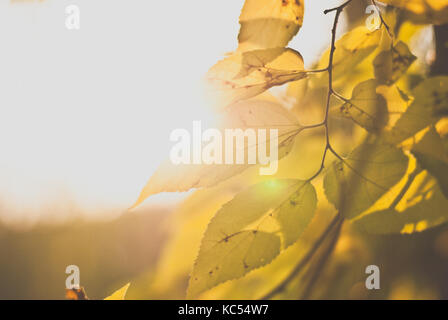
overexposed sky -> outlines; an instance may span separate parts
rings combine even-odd
[[[170,146],[169,135],[172,130],[179,127],[190,128],[193,121],[212,115],[198,93],[198,83],[209,67],[226,53],[236,48],[239,25],[237,20],[244,0],[182,0],[160,1],[136,0],[50,0],[10,4],[10,0],[0,0],[0,209],[0,219],[8,221],[26,219],[35,220],[55,213],[62,218],[74,209],[88,216],[108,214],[115,215],[131,205],[153,171],[168,154]],[[322,14],[323,9],[337,5],[340,1],[307,0],[304,27],[290,46],[303,54],[307,67],[328,44],[332,19]],[[79,5],[82,24],[80,30],[70,31],[65,28],[65,7],[71,4]],[[153,204],[176,198],[161,196],[147,202]]]

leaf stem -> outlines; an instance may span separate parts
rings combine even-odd
[[[315,70],[314,73],[321,72],[328,72],[328,90],[326,102],[324,119],[321,123],[304,127],[301,129],[310,129],[324,126],[325,130],[326,143],[320,167],[315,174],[310,177],[307,181],[314,180],[323,170],[325,166],[325,161],[329,151],[340,160],[344,159],[335,151],[330,142],[328,121],[329,117],[329,111],[331,102],[331,98],[333,95],[346,102],[350,101],[333,90],[333,67],[334,55],[336,48],[336,32],[340,16],[344,8],[354,0],[348,0],[341,5],[337,7],[325,10],[324,13],[325,14],[335,11],[335,15],[331,34],[332,32],[329,60],[327,68],[320,70]],[[268,293],[260,299],[265,300],[273,298],[274,296],[283,291],[290,282],[298,275],[311,259],[329,234],[335,226],[338,226],[337,236],[339,234],[343,219],[339,212],[338,212],[333,220],[301,261],[296,265],[288,276],[284,280]],[[322,265],[316,272],[316,278],[319,273],[328,257],[322,261]],[[329,256],[334,247],[334,244],[330,246],[331,250],[324,256]],[[335,243],[338,237],[335,238]]]
[[[342,96],[333,90],[333,67],[334,55],[336,48],[335,44],[336,42],[336,33],[339,20],[341,14],[343,10],[347,5],[354,0],[349,0],[344,3],[338,7],[330,9],[325,10],[324,14],[335,11],[335,15],[332,30],[332,34],[330,50],[328,66],[325,70],[328,72],[328,90],[325,110],[325,114],[324,121],[319,125],[324,127],[325,129],[326,142],[320,167],[319,168],[316,173],[309,178],[308,181],[314,180],[323,170],[325,166],[325,162],[328,152],[329,151],[339,159],[342,160],[342,158],[334,149],[331,144],[329,134],[329,124],[328,126],[330,104],[331,102],[331,98],[333,95],[346,102],[350,101]]]
[[[302,300],[309,299],[312,293],[313,288],[317,281],[318,277],[321,273],[326,263],[330,257],[336,245],[339,238],[342,227],[343,219],[339,220],[335,230],[334,229],[334,234],[331,239],[331,241],[328,246],[325,250],[317,263],[310,280],[305,288],[301,297]]]
[[[392,33],[388,24],[386,23],[384,18],[382,14],[380,9],[375,0],[371,0],[371,2],[376,8],[378,12],[379,16],[381,20],[381,25],[385,27],[387,32],[389,36],[392,40],[392,45],[393,47],[394,37]]]
[[[403,187],[400,191],[396,198],[394,199],[389,208],[391,209],[395,209],[396,207],[400,202],[410,187],[417,176],[421,171],[421,169],[419,169],[418,167],[410,173],[408,177],[407,181]]]
[[[326,238],[326,237],[333,229],[333,228],[343,221],[339,213],[338,212],[333,219],[321,235],[313,245],[308,251],[306,255],[300,260],[285,279],[269,292],[267,294],[260,298],[260,300],[265,300],[272,299],[276,295],[282,292],[287,286],[303,269],[312,258],[317,250],[318,250]]]

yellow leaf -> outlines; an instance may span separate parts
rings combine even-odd
[[[406,198],[401,202],[406,203],[404,208],[400,208],[401,204],[395,208],[391,208],[373,212],[363,216],[353,222],[354,226],[362,231],[374,234],[408,234],[416,232],[421,232],[430,228],[435,227],[448,222],[448,215],[446,209],[448,205],[448,201],[442,193],[434,178],[425,171],[419,173],[412,186],[406,192]]]
[[[382,0],[381,2],[400,8],[404,9],[408,11],[408,17],[414,22],[427,24],[442,24],[448,22],[448,0]]]
[[[298,80],[306,77],[303,60],[299,53],[289,48],[272,48],[274,49],[257,50],[240,53],[236,53],[220,61],[210,69],[206,76],[206,94],[209,96],[211,104],[216,105],[220,108],[225,107],[233,103],[256,96],[274,86],[278,86],[288,82]]]
[[[374,133],[378,133],[385,127],[388,122],[388,112],[387,103],[384,97],[377,93],[377,86],[378,84],[376,80],[368,80],[359,84],[354,88],[351,99],[338,108],[332,113],[352,120],[359,125],[369,131]]]
[[[364,26],[360,26],[348,32],[339,40],[335,43],[336,49],[334,53],[333,68],[333,75],[335,80],[340,77],[349,74],[365,59],[371,54],[373,53],[379,44],[383,33],[379,30],[371,32]],[[318,65],[318,69],[326,68],[328,66],[330,50],[329,48],[323,55]],[[326,75],[320,77],[328,77]]]
[[[128,289],[130,285],[130,283],[127,284],[118,290],[116,291],[112,294],[104,299],[105,300],[125,300],[125,297]]]
[[[241,29],[238,37],[239,43],[238,51],[247,51],[257,49],[263,49],[279,47],[285,47],[299,30],[303,23],[304,7],[304,0],[246,0],[241,13],[240,18]]]
[[[448,77],[444,76],[440,76],[438,77],[428,78],[421,82],[413,91],[414,100],[411,104],[398,120],[388,135],[387,139],[392,143],[399,143],[408,138],[411,137],[421,130],[437,122],[442,117],[448,115]]]
[[[412,152],[416,158],[421,167],[426,170],[436,178],[443,193],[448,197],[448,151],[446,145],[434,127],[431,127],[421,140],[412,148]]]
[[[210,187],[215,185],[222,181],[240,173],[254,165],[247,162],[243,164],[209,164],[181,164],[175,165],[168,159],[158,168],[142,191],[137,201],[133,207],[138,205],[151,195],[163,192],[180,192],[187,191],[193,188]],[[267,137],[271,129],[278,129],[278,158],[280,159],[288,154],[298,133],[301,131],[301,127],[294,116],[287,110],[278,104],[261,100],[250,100],[235,104],[226,109],[225,116],[221,130],[236,128],[243,130],[250,129],[263,129],[267,131]],[[254,145],[245,144],[245,149],[238,149],[235,142],[233,152],[234,156],[240,152],[246,154],[249,147],[258,147],[266,142],[266,150],[270,150],[270,141],[266,140],[258,140]],[[223,156],[225,152],[225,148],[223,143]]]
[[[330,167],[324,178],[324,186],[327,197],[335,206],[346,218],[351,219],[361,214],[370,207],[405,175],[408,165],[408,160],[401,150],[389,145],[378,143],[365,143],[353,151],[348,157],[337,161]]]
[[[416,58],[410,51],[407,45],[400,41],[394,47],[389,50],[380,52],[373,62],[374,67],[375,77],[379,82],[389,85],[395,82],[407,71],[409,67],[416,59]]]
[[[298,180],[270,180],[255,185],[237,195],[220,209],[211,221],[204,236],[199,253],[192,272],[187,295],[193,297],[221,283],[241,277],[250,271],[268,264],[284,249],[295,242],[311,221],[315,211],[317,200],[315,190],[309,182]]]

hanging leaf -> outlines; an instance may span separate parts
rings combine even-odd
[[[206,93],[209,97],[211,102],[221,108],[225,107],[233,103],[256,96],[274,86],[278,86],[288,82],[305,78],[307,75],[304,69],[303,59],[299,53],[291,49],[285,48],[273,48],[275,49],[257,50],[234,54],[220,61],[208,71],[206,78]]]
[[[258,130],[266,130],[266,139],[257,139],[256,144],[244,143],[244,148],[238,148],[235,142],[232,149],[233,156],[242,153],[247,159],[247,154],[250,148],[254,152],[259,151],[261,146],[266,145],[266,151],[270,151],[270,130],[278,130],[278,160],[287,155],[291,149],[295,138],[302,128],[291,113],[278,104],[261,100],[251,100],[238,103],[228,108],[221,126],[222,138],[225,139],[225,130],[233,128],[243,130],[249,129]],[[222,163],[200,164],[174,164],[168,159],[159,167],[147,183],[133,207],[137,206],[150,196],[162,192],[180,192],[187,191],[193,188],[209,187],[240,173],[254,165],[247,162],[240,164],[226,164],[224,160],[226,149],[225,143],[222,143]]]
[[[344,117],[353,121],[370,132],[378,133],[387,125],[389,118],[389,113],[387,105],[387,102],[383,96],[377,93],[377,88],[378,82],[373,79],[372,80],[368,80],[357,85],[354,89],[352,94],[352,98],[339,107],[331,113]]]
[[[328,170],[324,179],[324,186],[326,195],[329,200],[346,218],[351,219],[357,216],[366,210],[371,206],[394,185],[398,182],[405,173],[408,165],[408,160],[401,150],[389,145],[377,143],[366,143],[356,148],[346,159],[336,161]]]
[[[387,138],[391,143],[399,143],[408,138],[411,137],[421,130],[437,122],[442,117],[448,115],[448,77],[444,76],[440,76],[438,77],[428,78],[420,83],[413,91],[414,100],[403,115],[399,118],[389,134]]]
[[[448,222],[448,215],[446,209],[448,205],[448,201],[442,193],[435,179],[426,172],[428,171],[423,171],[417,177],[410,188],[406,192],[406,197],[396,207],[374,212],[361,217],[353,222],[354,226],[362,231],[373,234],[410,234],[416,232],[421,232],[430,228],[435,227]]]
[[[211,221],[203,238],[198,256],[191,275],[188,291],[188,297],[195,297],[199,294],[223,282],[241,277],[250,271],[268,264],[284,249],[296,241],[314,216],[317,200],[315,190],[309,182],[297,180],[271,180],[257,184],[238,194],[218,211]]]
[[[428,24],[443,24],[448,22],[448,0],[382,0],[381,2],[400,8],[405,9],[408,13],[407,17],[411,19],[414,22]]]
[[[436,178],[443,193],[448,199],[448,153],[447,144],[442,139],[434,127],[431,127],[422,139],[413,147],[412,152],[418,161],[421,167],[426,170]]]
[[[382,32],[378,30],[371,32],[364,26],[360,26],[348,32],[339,40],[335,44],[336,48],[333,60],[333,77],[335,81],[340,77],[349,74],[365,59],[371,54],[373,53],[380,43]],[[317,69],[327,68],[330,54],[330,48],[322,56]],[[327,74],[320,76],[323,77],[327,77]]]
[[[379,53],[373,62],[374,68],[375,77],[379,83],[383,83],[389,85],[395,82],[407,71],[410,66],[416,59],[416,58],[410,51],[407,45],[403,42],[399,41],[396,45],[389,50],[383,51]]]
[[[304,7],[304,0],[246,0],[240,16],[240,21],[241,29],[238,37],[239,43],[238,51],[247,51],[257,49],[265,49],[279,47],[285,47],[299,30],[303,23]]]

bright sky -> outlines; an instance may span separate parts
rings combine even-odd
[[[238,17],[244,0],[174,0],[168,1],[126,0],[47,0],[10,5],[9,1],[3,0],[0,4],[0,198],[0,219],[7,221],[26,219],[32,221],[45,217],[57,218],[66,216],[75,210],[88,216],[117,215],[131,205],[152,173],[170,151],[169,133],[176,128],[190,128],[193,121],[211,115],[196,90],[199,79],[223,54],[236,48],[239,25]],[[322,14],[323,9],[337,5],[340,1],[323,1],[307,0],[304,27],[290,46],[302,53],[308,67],[328,43],[332,19]],[[77,4],[81,11],[81,30],[70,31],[65,28],[65,7],[70,4]],[[162,195],[148,201],[149,205],[179,198]]]

